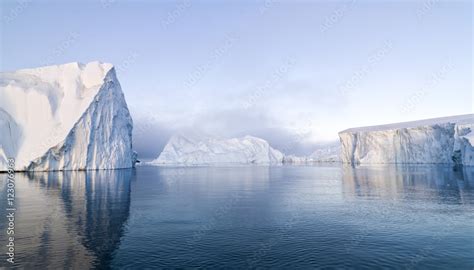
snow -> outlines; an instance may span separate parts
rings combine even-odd
[[[362,127],[351,128],[340,132],[340,133],[361,132],[373,131],[396,130],[402,128],[414,128],[422,126],[430,126],[438,124],[447,123],[464,124],[473,123],[474,114],[465,114],[467,115],[450,116],[448,117],[434,118],[414,121],[395,123],[383,125],[379,125]]]
[[[133,165],[133,154],[131,142],[132,122],[121,88],[112,65],[98,62],[92,62],[87,64],[73,63],[0,73],[0,147],[5,156],[15,158],[16,170],[73,170],[127,168]],[[0,157],[0,170],[6,170],[4,158]]]
[[[204,165],[227,164],[279,164],[283,163],[292,164],[308,164],[320,162],[340,162],[340,142],[321,145],[309,156],[284,155],[279,151],[271,147],[269,143],[263,139],[251,136],[247,136],[240,138],[225,139],[204,135],[189,134],[185,135],[180,134],[172,137],[171,138],[158,158],[148,163],[151,165]]]
[[[283,154],[279,151],[272,148],[267,141],[256,137],[248,136],[240,138],[235,138],[227,139],[204,136],[192,136],[176,135],[171,138],[158,158],[149,163],[152,165],[201,165],[224,164],[278,164],[283,162]]]
[[[18,138],[21,138],[22,133],[21,129],[11,116],[7,112],[0,108],[0,169],[8,168],[7,164],[7,158],[16,156],[18,152]]]
[[[469,143],[469,144],[474,146],[474,132],[470,131],[473,129],[471,127],[469,133],[465,134],[467,135],[461,136],[461,137],[465,138]]]
[[[341,157],[343,162],[357,164],[386,163],[456,163],[466,165],[474,165],[474,153],[472,145],[472,129],[474,122],[474,114],[447,117],[379,126],[348,129],[339,133],[340,140],[342,145],[342,152]]]
[[[453,156],[457,159],[456,163],[460,163],[464,165],[474,166],[474,123],[469,124],[460,124],[456,125],[455,130],[455,135],[454,152]]]
[[[332,143],[322,144],[317,146],[313,153],[308,156],[285,155],[284,159],[284,163],[295,164],[301,164],[324,163],[332,163],[341,161],[340,157],[341,147],[339,142],[334,142],[336,143]]]
[[[341,150],[341,146],[339,142],[334,143],[330,144],[320,146],[309,156],[311,160],[315,161],[316,162],[339,162],[341,161],[340,156]]]

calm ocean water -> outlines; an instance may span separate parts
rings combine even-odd
[[[278,269],[335,268],[364,269],[474,269],[474,168],[453,170],[451,166],[375,166],[354,168],[340,165],[321,165],[317,166],[245,167],[193,167],[189,168],[139,167],[134,170],[16,174],[15,267],[21,269],[84,269],[225,268],[229,269],[266,268]],[[0,221],[1,265],[11,267],[6,261],[6,174],[0,174]]]

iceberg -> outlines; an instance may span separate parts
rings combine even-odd
[[[0,171],[7,171],[7,159],[14,158],[16,171],[80,170],[130,168],[134,165],[136,154],[132,149],[132,133],[133,123],[113,65],[104,63],[92,62],[87,64],[72,63],[0,73]]]
[[[339,142],[333,143],[319,146],[309,157],[309,158],[315,162],[340,162],[341,160],[340,156],[341,152],[341,144]]]
[[[330,143],[319,145],[316,148],[313,153],[307,156],[285,155],[283,163],[294,164],[302,164],[325,163],[336,163],[341,162],[340,156],[341,148],[340,143],[338,142],[336,143]]]
[[[474,135],[473,131],[474,119],[474,114],[463,115],[431,119],[403,123],[347,129],[339,133],[340,140],[342,147],[341,154],[341,158],[344,163],[360,164],[383,163],[439,163],[463,165],[474,165]]]
[[[195,136],[174,135],[170,139],[157,159],[153,160],[148,164],[155,165],[201,165],[224,164],[278,164],[282,163],[284,155],[279,151],[272,148],[267,141],[256,137],[247,136],[240,138],[225,139],[219,138],[200,136]]]

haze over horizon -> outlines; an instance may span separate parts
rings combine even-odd
[[[380,3],[369,1],[305,2],[250,1],[224,4],[210,1],[194,2],[186,1],[159,3],[106,0],[97,3],[85,2],[64,3],[48,1],[7,1],[0,4],[2,18],[0,71],[6,71],[79,61],[83,63],[97,60],[114,64],[135,124],[134,138],[137,151],[144,157],[156,157],[172,133],[196,131],[227,137],[250,135],[266,138],[277,150],[291,145],[291,153],[308,153],[319,143],[337,140],[337,132],[352,127],[383,124],[473,113],[472,78],[472,3],[468,1],[450,2],[446,1],[388,2]]]

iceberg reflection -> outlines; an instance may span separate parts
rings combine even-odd
[[[76,269],[106,268],[112,258],[112,254],[118,247],[124,231],[124,225],[129,217],[130,199],[130,185],[134,170],[126,170],[88,171],[79,171],[32,173],[16,173],[16,226],[15,230],[16,264],[24,268]],[[1,192],[0,197],[1,211],[5,211],[5,192]],[[0,177],[3,189],[6,185],[6,174],[1,174]],[[6,219],[0,219],[0,230],[6,229]],[[5,234],[0,234],[0,242],[5,243]],[[6,256],[3,251],[1,256]]]
[[[405,199],[434,199],[449,203],[473,204],[472,198],[466,196],[467,192],[474,189],[474,167],[454,168],[448,165],[444,166],[436,165],[402,165],[368,166],[352,166],[348,165],[342,167],[343,177],[343,187],[345,195],[351,197],[378,197],[386,199],[401,199],[401,195]],[[449,195],[449,202],[444,200]]]

